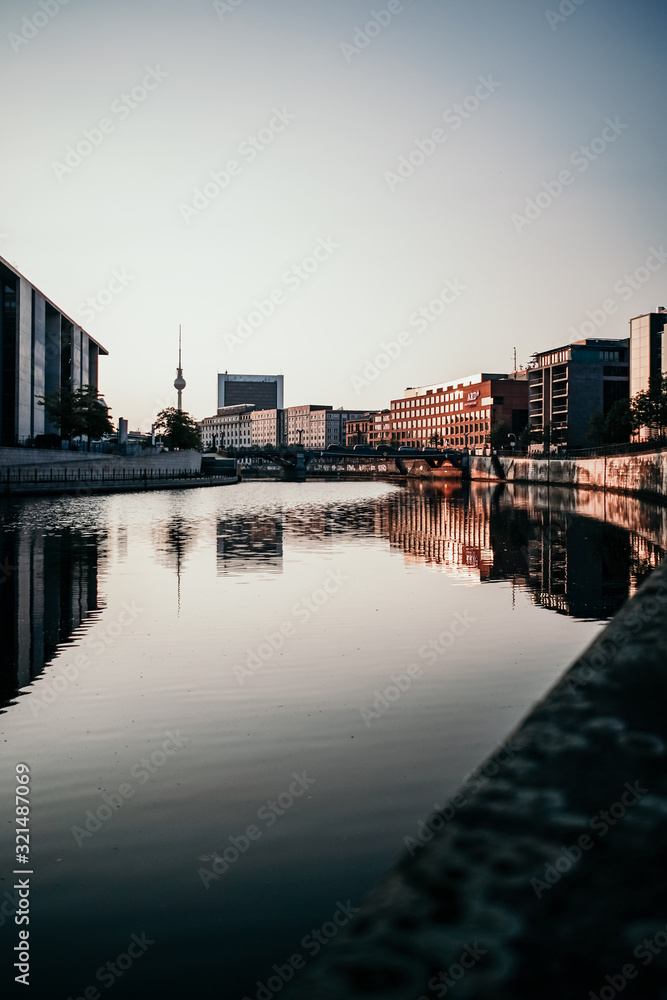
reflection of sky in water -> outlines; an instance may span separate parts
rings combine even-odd
[[[202,995],[253,996],[273,965],[298,951],[304,934],[331,917],[339,900],[356,902],[422,820],[511,728],[601,627],[592,620],[612,614],[662,554],[665,512],[632,500],[527,488],[474,487],[340,483],[258,483],[229,488],[100,498],[35,500],[3,507],[2,564],[16,567],[2,586],[4,695],[11,700],[1,720],[12,760],[28,760],[34,772],[33,848],[40,893],[33,926],[41,948],[40,968],[53,971],[48,996],[80,995],[95,979],[95,969],[125,949],[133,932],[157,941],[117,989],[125,998],[196,987]],[[255,823],[262,835],[224,875],[204,889],[197,868]],[[135,793],[78,847],[70,830],[128,781]],[[422,669],[403,695],[366,726],[360,712],[413,663]],[[270,825],[260,811],[305,770],[316,782]],[[168,731],[184,736],[184,745],[147,774],[139,762],[160,751]],[[4,922],[0,935],[13,944],[14,924]],[[436,656],[432,642],[455,635]],[[5,771],[1,794],[12,794]]]

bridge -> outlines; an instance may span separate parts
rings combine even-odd
[[[445,465],[449,465],[459,470],[463,468],[464,458],[468,457],[464,451],[455,449],[435,450],[412,450],[403,452],[388,448],[364,451],[351,451],[341,448],[332,448],[325,450],[306,450],[295,452],[254,451],[243,449],[236,450],[236,457],[249,457],[256,458],[279,465],[289,475],[295,474],[298,479],[305,478],[307,468],[313,460],[349,460],[353,459],[380,462],[394,462],[398,473],[407,474],[409,468],[405,464],[418,460],[424,462],[429,468],[440,469]]]

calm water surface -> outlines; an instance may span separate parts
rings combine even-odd
[[[0,693],[3,763],[0,793],[4,818],[13,810],[13,764],[25,760],[32,772],[32,997],[79,997],[91,985],[120,997],[191,995],[255,999],[259,986],[294,954],[312,961],[319,929],[348,901],[354,906],[426,818],[541,697],[663,555],[666,511],[628,499],[524,487],[309,482],[305,484],[247,483],[235,487],[89,498],[57,498],[5,502],[0,509],[0,589],[3,659]],[[9,968],[17,930],[11,918],[13,825],[4,820],[1,830],[0,936],[4,969]],[[133,934],[153,943],[119,979],[102,968],[127,949]],[[214,878],[214,854],[228,861]]]

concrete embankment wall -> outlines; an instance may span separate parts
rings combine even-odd
[[[667,868],[664,863],[667,829],[667,563],[658,568],[539,705],[436,813],[424,816],[419,843],[412,823],[406,851],[363,903],[359,913],[285,989],[284,1000],[428,1000],[450,994],[462,1000],[546,1000],[622,996],[628,1000],[665,1000],[667,977]]]
[[[511,481],[572,486],[583,488],[633,493],[661,498],[667,497],[667,451],[662,449],[652,452],[593,458],[580,458],[550,459],[500,456],[499,460],[503,468],[506,481]],[[470,456],[470,475],[472,479],[498,480],[499,476],[495,470],[492,459],[486,456]]]
[[[74,468],[84,470],[94,469],[95,474],[118,472],[124,470],[175,470],[200,471],[202,456],[200,452],[189,450],[173,452],[149,453],[144,456],[135,456],[105,455],[42,449],[1,447],[0,452],[0,479],[7,469],[24,471],[38,469],[40,475],[50,467],[60,472],[65,468]]]

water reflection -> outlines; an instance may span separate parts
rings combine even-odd
[[[248,520],[246,515],[226,520],[218,520],[217,525],[216,547],[217,567],[218,574],[250,572],[257,569],[278,573],[282,573],[283,545],[283,528],[282,517],[258,517]]]
[[[151,528],[151,545],[158,564],[177,574],[179,609],[181,574],[194,550],[214,551],[218,576],[264,573],[282,574],[284,553],[315,542],[334,545],[337,537],[353,538],[364,544],[383,539],[392,549],[401,551],[406,562],[426,564],[468,586],[508,580],[531,594],[535,604],[575,618],[604,620],[612,616],[662,557],[667,543],[667,510],[629,498],[542,487],[420,482],[379,497],[358,498],[340,503],[300,504],[298,494],[290,507],[257,510],[241,504],[213,522],[213,537],[209,523],[179,509]],[[99,609],[98,574],[105,555],[107,532],[102,526],[79,531],[75,527],[47,532],[21,516],[21,505],[15,505],[0,531],[0,615],[3,665],[0,677],[0,706],[4,706],[39,675],[54,656]],[[128,555],[128,524],[115,525],[115,554],[122,563]]]
[[[46,533],[28,524],[0,528],[0,626],[2,638],[2,669],[0,673],[0,710],[41,673],[59,649],[68,643],[80,627],[91,623],[101,606],[98,594],[98,573],[104,554],[102,533],[91,535],[67,528],[57,533]]]

